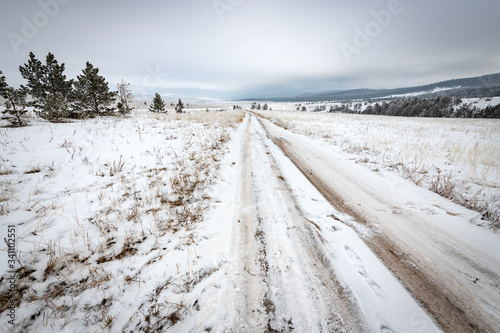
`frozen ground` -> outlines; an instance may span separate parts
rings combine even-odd
[[[380,162],[367,162],[354,151],[344,152],[320,132],[335,122],[315,113],[301,119],[288,119],[285,112],[264,115],[304,136],[284,130],[250,112],[204,112],[201,108],[182,115],[152,115],[140,110],[128,118],[100,118],[65,124],[52,124],[35,121],[33,126],[19,129],[0,128],[1,173],[0,228],[16,225],[19,264],[16,284],[20,294],[15,327],[8,324],[5,309],[10,300],[6,280],[7,267],[2,266],[1,303],[2,331],[67,332],[122,331],[221,332],[331,332],[421,332],[498,331],[500,327],[500,264],[496,255],[500,250],[500,239],[487,221],[479,222],[479,215],[401,177]],[[486,136],[496,138],[495,130],[479,126],[457,131],[453,139],[465,141]],[[342,143],[351,140],[354,148],[361,144],[349,129],[362,133],[366,127],[353,118],[345,118]],[[437,129],[426,132],[427,124],[388,123],[387,127],[409,132],[418,127],[422,136],[440,135]],[[372,129],[389,142],[384,128]],[[461,127],[443,122],[443,129]],[[369,159],[377,154],[363,148]],[[381,149],[393,153],[388,142]],[[488,173],[480,165],[477,172]],[[452,164],[450,170],[460,170]]]

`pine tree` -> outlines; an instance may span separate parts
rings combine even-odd
[[[22,77],[28,81],[27,86],[29,93],[34,99],[40,101],[44,101],[47,94],[46,90],[46,86],[45,69],[42,63],[37,59],[36,59],[34,54],[30,51],[28,63],[23,66],[19,67]]]
[[[53,94],[49,94],[46,100],[45,105],[43,110],[39,112],[39,113],[42,118],[54,123],[64,122],[66,118],[68,118],[70,114],[69,105],[65,96],[61,93],[57,93]]]
[[[73,80],[67,80],[64,74],[65,64],[59,65],[53,54],[48,53],[45,60],[45,65],[36,58],[34,54],[30,51],[28,63],[19,67],[22,77],[27,80],[27,87],[20,87],[26,91],[33,97],[33,101],[29,104],[35,107],[35,112],[41,117],[50,121],[63,121],[65,117],[69,116],[68,106],[72,93]],[[57,106],[60,107],[60,111],[53,108]],[[60,117],[61,113],[65,115],[63,118]],[[52,111],[57,114],[51,115]],[[57,100],[57,104],[53,102]]]
[[[105,112],[109,112],[113,109],[108,106],[115,101],[116,92],[110,92],[108,84],[103,76],[99,75],[99,69],[95,67],[89,62],[86,63],[86,68],[82,70],[82,75],[77,76],[77,80],[75,83],[74,99],[75,99],[73,106],[77,111],[85,112],[89,115],[99,115]]]
[[[176,112],[178,113],[182,113],[184,108],[184,104],[182,103],[181,99],[179,99],[177,105],[175,107]]]
[[[70,99],[73,88],[73,80],[66,80],[66,75],[63,74],[65,69],[65,64],[63,63],[59,65],[53,54],[49,53],[46,57],[45,71],[47,83],[46,82],[47,88],[49,93],[53,95],[60,94],[66,99]]]
[[[159,94],[155,92],[155,96],[150,106],[149,111],[154,112],[165,112],[165,104],[163,100]]]
[[[5,76],[2,75],[2,71],[0,71],[0,95],[6,99],[5,105],[6,109],[1,113],[5,114],[8,120],[11,124],[11,126],[18,127],[27,126],[28,122],[25,116],[27,112],[26,107],[26,95],[27,93],[25,89],[16,89],[7,85]]]

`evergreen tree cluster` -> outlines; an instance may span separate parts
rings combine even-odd
[[[313,110],[313,112],[318,112],[325,111],[326,109],[326,105],[323,105],[319,106],[315,106]]]
[[[266,110],[268,109],[268,105],[267,104],[263,104],[265,105],[263,106],[262,107],[260,103],[253,102],[251,106],[252,111],[253,110],[257,109],[255,110],[262,110],[260,109]]]
[[[457,97],[454,98],[447,96],[442,97],[441,96],[434,98],[410,98],[394,100],[387,102],[377,103],[373,105],[368,105],[364,111],[361,111],[361,103],[352,104],[343,104],[339,106],[331,106],[329,112],[334,113],[360,113],[372,115],[400,116],[407,117],[432,117],[441,118],[445,117],[450,118],[500,118],[500,105],[493,106],[489,106],[483,109],[463,103],[461,99]]]
[[[36,114],[42,118],[52,122],[62,122],[70,118],[80,118],[91,117],[114,112],[112,105],[115,101],[118,93],[110,90],[108,83],[103,76],[99,75],[99,69],[88,62],[80,75],[75,79],[68,80],[65,74],[65,63],[60,64],[52,53],[48,53],[44,63],[36,58],[33,52],[30,52],[28,62],[19,67],[21,75],[26,81],[26,85],[22,85],[20,89],[8,87],[3,76],[1,80],[1,95],[7,100],[5,113],[10,115],[10,119],[12,126],[22,126],[27,123],[23,120],[27,105],[33,107]],[[120,92],[121,102],[127,102],[123,113],[131,112],[128,104],[131,99],[131,94],[123,80],[124,88]],[[31,97],[30,102],[25,102],[28,93]]]

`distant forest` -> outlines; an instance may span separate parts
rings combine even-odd
[[[483,109],[462,102],[461,98],[456,97],[454,98],[446,96],[440,97],[433,98],[410,98],[394,100],[386,102],[376,103],[373,105],[369,105],[364,109],[362,103],[347,103],[337,106],[331,106],[328,112],[333,113],[359,113],[373,115],[401,116],[406,117],[435,117],[440,118],[444,117],[451,118],[500,118],[500,104],[495,106],[489,106]],[[326,111],[326,106],[317,107],[312,111]]]

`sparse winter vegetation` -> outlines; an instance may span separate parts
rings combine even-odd
[[[1,228],[15,222],[17,226],[18,258],[21,265],[18,270],[19,305],[15,330],[19,331],[66,330],[86,328],[92,331],[113,331],[116,327],[128,331],[160,331],[176,323],[188,307],[189,294],[212,268],[210,258],[197,251],[197,245],[201,240],[196,227],[202,223],[209,204],[211,187],[216,182],[220,163],[234,127],[244,118],[241,110],[221,113],[205,112],[168,115],[140,113],[128,118],[95,118],[63,124],[39,123],[22,131],[6,128],[0,130],[0,142],[3,153],[0,160],[1,194],[0,200]],[[7,284],[1,283],[0,298],[6,300]],[[2,302],[0,313],[6,310],[7,302]]]

